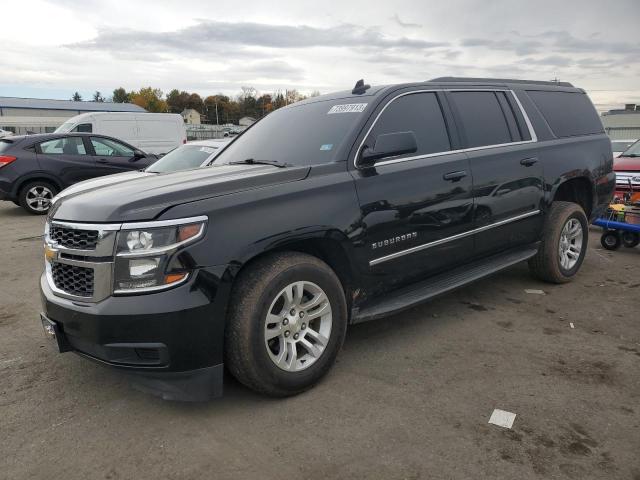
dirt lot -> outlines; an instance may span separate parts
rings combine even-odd
[[[578,278],[571,285],[551,286],[530,279],[525,264],[401,315],[350,328],[343,351],[330,375],[311,392],[285,400],[273,400],[256,395],[228,379],[224,398],[205,404],[169,403],[131,389],[123,376],[74,355],[55,353],[42,333],[38,315],[40,304],[37,283],[43,265],[41,240],[44,218],[28,216],[12,204],[0,204],[0,370],[0,478],[128,479],[133,478],[322,478],[447,479],[514,478],[640,479],[640,248],[612,253],[600,249],[598,232],[591,233],[589,254]],[[494,407],[517,413],[512,431],[487,424]],[[544,289],[546,296],[527,294],[525,288]]]

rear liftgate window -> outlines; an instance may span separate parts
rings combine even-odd
[[[558,137],[567,137],[591,134],[604,133],[603,127],[595,109],[586,94],[575,92],[543,91],[526,91],[544,117],[554,134]]]

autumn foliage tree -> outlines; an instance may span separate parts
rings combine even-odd
[[[131,102],[145,109],[149,112],[159,113],[168,111],[168,104],[163,98],[163,92],[159,89],[155,89],[151,87],[140,88],[138,92],[132,92],[129,94]]]

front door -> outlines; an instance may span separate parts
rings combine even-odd
[[[473,238],[463,235],[472,228],[473,213],[472,178],[469,161],[465,153],[452,153],[452,143],[441,108],[441,99],[435,92],[409,92],[395,98],[384,108],[365,139],[358,156],[365,147],[373,148],[380,135],[402,132],[411,132],[416,136],[417,152],[381,159],[371,167],[359,167],[353,171],[361,212],[360,233],[356,247],[358,264],[382,287],[373,290],[385,290],[460,264],[473,255]]]
[[[91,137],[91,144],[94,151],[96,164],[99,172],[96,176],[141,169],[147,166],[149,162],[137,161],[135,157],[133,148],[111,139],[102,137]]]

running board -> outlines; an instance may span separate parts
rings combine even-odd
[[[352,311],[351,323],[353,324],[376,319],[394,314],[429,300],[437,296],[458,288],[528,259],[534,256],[538,250],[538,244],[532,244],[525,247],[491,256],[440,274],[420,282],[392,292],[379,299],[375,299]]]

